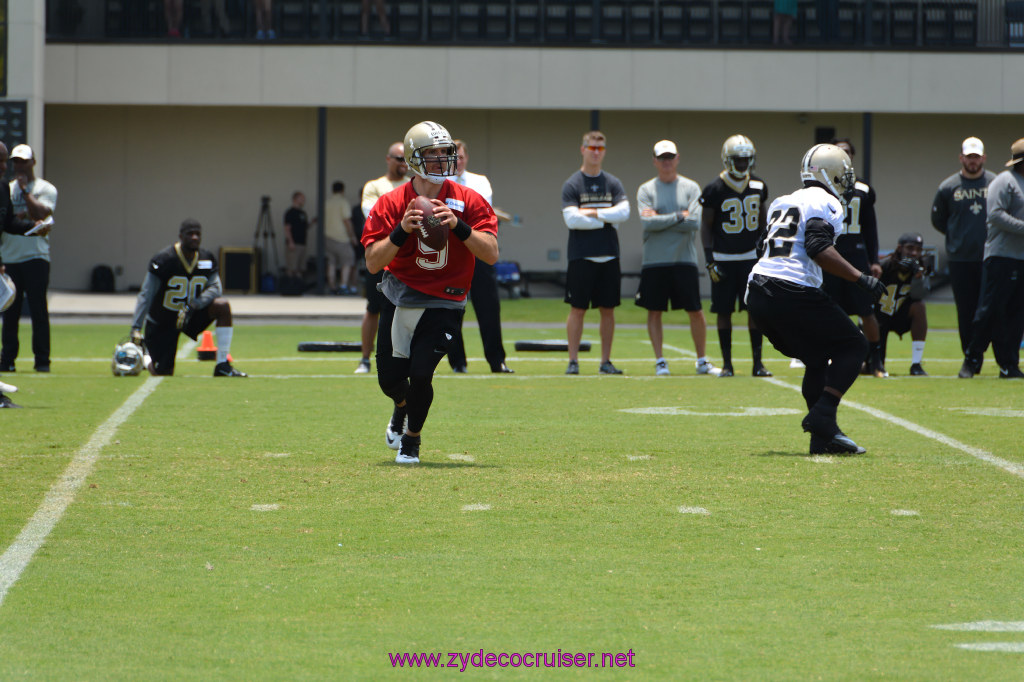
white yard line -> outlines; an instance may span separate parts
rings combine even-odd
[[[163,378],[150,376],[124,402],[93,434],[85,445],[78,451],[61,476],[50,488],[39,507],[13,542],[0,557],[0,607],[11,588],[17,581],[71,503],[93,468],[103,448],[108,445],[117,430],[158,386]],[[196,346],[195,342],[189,341],[178,351],[177,358],[182,360]]]
[[[852,401],[844,399],[842,404],[925,437],[931,439],[986,463],[997,467],[1013,475],[1024,478],[1024,466],[998,457],[985,450],[964,443],[949,436],[875,408]],[[800,386],[791,384],[775,377],[762,379],[768,382],[781,387],[800,392]]]

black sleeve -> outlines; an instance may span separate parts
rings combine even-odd
[[[0,194],[4,194],[6,205],[3,209],[3,223],[0,227],[0,232],[6,232],[15,235],[23,235],[36,224],[31,220],[23,220],[16,217],[14,211],[9,191],[2,191]]]
[[[805,250],[809,258],[813,259],[828,248],[834,245],[834,230],[828,222],[820,218],[812,218],[807,221],[805,232]]]

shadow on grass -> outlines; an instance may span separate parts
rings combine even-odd
[[[385,466],[403,468],[501,468],[497,465],[489,464],[480,464],[473,462],[447,461],[422,461],[417,464],[401,464],[397,463],[392,460],[378,462],[378,466]]]
[[[761,457],[801,457],[805,458],[824,457],[835,457],[843,459],[854,458],[862,456],[849,453],[810,454],[806,451],[795,452],[791,451],[766,451],[768,452],[751,453],[752,456]]]

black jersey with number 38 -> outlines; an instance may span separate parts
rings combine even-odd
[[[740,255],[749,254],[750,259],[756,258],[755,251],[761,238],[759,219],[762,204],[767,200],[768,191],[764,181],[752,174],[746,182],[739,183],[724,171],[721,175],[705,187],[699,200],[705,214],[712,211],[713,217],[712,229],[713,237],[712,249],[718,258],[720,254]]]
[[[211,281],[219,281],[217,260],[211,252],[201,248],[192,260],[188,261],[181,251],[179,243],[177,243],[162,250],[153,257],[147,270],[161,282],[157,293],[152,300],[148,312],[148,320],[161,325],[175,325],[178,314],[184,304],[197,298]]]

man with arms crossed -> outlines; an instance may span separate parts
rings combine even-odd
[[[696,236],[701,223],[700,188],[693,180],[677,174],[679,158],[675,142],[663,140],[654,145],[654,165],[658,175],[640,186],[637,195],[637,203],[643,230],[643,252],[640,284],[636,297],[636,304],[648,310],[647,326],[656,361],[656,376],[670,375],[670,370],[663,354],[663,312],[668,310],[670,300],[673,309],[685,308],[689,317],[691,334],[697,355],[696,368],[698,374],[708,374],[713,367],[706,357],[706,322],[701,306],[697,266]]]
[[[586,311],[591,306],[599,308],[600,316],[601,361],[599,374],[623,374],[612,363],[610,357],[615,325],[614,308],[620,304],[621,274],[619,255],[618,225],[629,218],[630,205],[621,183],[615,176],[602,171],[602,165],[606,150],[606,136],[598,130],[584,134],[580,150],[583,159],[582,168],[567,179],[562,188],[563,219],[569,230],[567,254],[568,266],[565,300],[571,307],[567,322],[567,335],[569,360],[566,374],[575,375],[579,373],[578,354]]]

